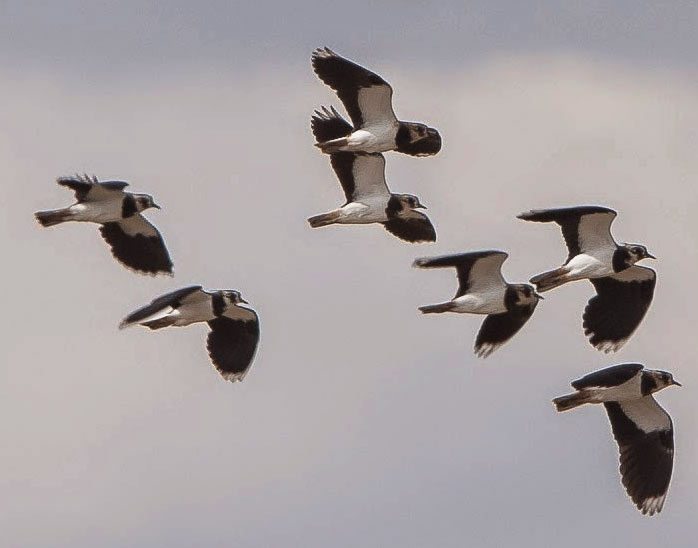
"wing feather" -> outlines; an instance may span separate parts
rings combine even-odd
[[[590,280],[598,293],[590,299],[583,314],[583,328],[591,344],[598,349],[607,352],[616,351],[622,347],[641,323],[651,304],[656,283],[656,273],[650,268],[635,265],[614,275]]]
[[[232,382],[241,381],[249,370],[255,355],[260,335],[259,324],[257,314],[249,309],[244,309],[251,313],[249,320],[233,319],[225,315],[209,321],[208,324],[211,329],[207,339],[207,348],[213,364],[222,377]]]
[[[533,222],[554,222],[560,225],[568,250],[567,262],[580,253],[592,252],[601,247],[615,247],[616,243],[611,234],[610,227],[617,214],[614,210],[600,206],[580,206],[576,207],[538,210],[533,210],[520,214],[517,218]]]
[[[642,513],[652,515],[662,510],[672,476],[674,447],[672,422],[670,416],[656,401],[651,394],[638,399],[620,402],[608,402],[604,404],[611,424],[614,437],[618,443],[620,455],[620,471],[623,484],[629,496]]]
[[[372,125],[393,124],[398,121],[392,109],[392,88],[383,78],[367,69],[347,59],[340,56],[328,48],[322,48],[314,51],[312,57],[312,63],[314,70],[320,79],[335,91],[345,107],[356,129]]]
[[[114,257],[120,262],[126,266],[137,271],[150,274],[165,273],[171,274],[173,265],[163,239],[158,230],[141,215],[137,213],[120,221],[104,223],[100,228],[100,232],[105,240],[110,246]]]

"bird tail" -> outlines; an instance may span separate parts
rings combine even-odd
[[[580,391],[553,399],[553,403],[555,406],[557,411],[560,412],[566,411],[590,402],[592,397],[586,391]]]
[[[163,328],[168,327],[174,324],[176,318],[168,317],[160,318],[148,321],[141,322],[141,325],[145,326],[152,330],[155,330]]]
[[[544,292],[555,288],[567,282],[565,277],[568,273],[566,267],[559,267],[559,268],[539,274],[531,278],[530,282],[536,285],[537,292]]]
[[[316,228],[325,226],[330,225],[336,223],[339,219],[341,215],[338,211],[334,211],[322,214],[311,217],[307,220],[312,228]]]
[[[35,217],[40,224],[45,227],[49,227],[70,220],[71,214],[68,209],[61,209],[57,210],[35,212]]]
[[[133,325],[142,325],[152,330],[155,330],[163,328],[168,327],[174,324],[175,318],[168,316],[156,318],[149,320],[143,321],[124,319],[119,325],[119,329],[123,329],[129,327]]]
[[[340,138],[334,139],[314,144],[324,153],[329,154],[340,152],[341,148],[347,146],[348,142],[347,136]]]
[[[445,302],[447,303],[442,303],[430,305],[427,305],[419,307],[419,310],[424,314],[438,313],[442,313],[447,312],[453,309],[454,305],[452,302]]]

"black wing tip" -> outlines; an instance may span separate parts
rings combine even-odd
[[[67,186],[72,183],[89,184],[95,184],[99,182],[96,175],[90,175],[86,173],[81,174],[77,174],[69,176],[61,176],[57,177],[56,182],[60,185]]]
[[[112,255],[121,265],[136,273],[155,277],[160,274],[173,277],[173,263],[165,244],[161,236],[151,237],[139,234],[134,237],[126,235],[117,223],[105,223],[100,228],[100,233],[110,247]]]
[[[324,46],[320,47],[314,49],[311,56],[313,60],[320,58],[339,57],[339,55],[328,47]]]
[[[224,317],[208,321],[210,329],[206,345],[210,360],[216,370],[224,380],[231,382],[241,382],[250,370],[254,362],[259,341],[259,323],[257,313],[253,309],[255,320],[251,321],[252,325],[248,326],[249,322],[228,319]],[[246,327],[241,329],[241,324]]]
[[[165,277],[174,278],[173,265],[165,266],[147,266],[131,264],[126,262],[112,253],[112,255],[117,261],[120,264],[128,270],[134,273],[155,278],[159,276]]]
[[[583,205],[579,206],[572,206],[555,208],[533,209],[518,214],[517,218],[521,220],[536,222],[554,222],[561,218],[571,215],[581,215],[597,213],[609,213],[618,214],[615,210],[606,206],[592,205]]]
[[[474,262],[480,259],[496,255],[504,256],[505,259],[508,258],[508,253],[504,251],[491,249],[493,250],[485,250],[441,255],[430,257],[424,257],[416,259],[413,263],[413,267],[423,268],[454,267],[459,265],[464,262]]]
[[[483,342],[476,343],[474,347],[474,353],[478,358],[483,359],[487,358],[505,343],[501,342],[493,342],[481,341]]]

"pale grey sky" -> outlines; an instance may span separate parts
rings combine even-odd
[[[0,2],[0,175],[5,193],[0,220],[0,242],[6,258],[0,407],[0,530],[11,546],[198,546],[411,547],[588,546],[590,536],[602,546],[691,546],[695,533],[698,375],[694,361],[697,258],[698,93],[696,3],[598,2],[563,8],[557,3],[423,3],[279,4],[221,3]],[[581,312],[593,289],[585,282],[551,292],[522,333],[484,362],[470,351],[481,318],[464,316],[421,317],[415,307],[451,296],[456,286],[452,272],[413,271],[409,265],[416,256],[495,247],[511,252],[504,275],[518,282],[566,257],[560,233],[552,226],[524,224],[514,217],[525,208],[599,202],[619,209],[616,238],[646,243],[659,258],[656,300],[636,336],[615,356],[594,352],[581,333]],[[419,194],[435,224],[439,241],[433,245],[404,245],[377,227],[308,228],[305,218],[341,204],[342,194],[326,159],[313,148],[308,119],[314,107],[339,101],[310,71],[310,51],[324,44],[376,70],[394,84],[397,113],[441,129],[443,152],[428,160],[388,154],[387,177],[392,189]],[[625,360],[672,370],[684,386],[658,395],[675,420],[677,456],[674,478],[663,514],[651,519],[638,514],[620,486],[615,445],[602,408],[557,415],[549,401],[583,373]],[[139,277],[116,265],[94,226],[39,228],[31,213],[71,202],[71,195],[53,183],[56,176],[82,172],[131,181],[133,190],[150,192],[164,208],[149,215],[166,237],[175,265],[175,279]],[[261,315],[262,337],[256,363],[242,385],[223,383],[208,362],[204,326],[154,332],[116,329],[123,316],[162,292],[191,283],[240,289]]]

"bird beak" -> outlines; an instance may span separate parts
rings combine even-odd
[[[157,204],[153,202],[152,207],[159,209],[161,209],[161,207]]]
[[[682,387],[682,384],[679,382],[675,380],[672,380],[672,384],[677,386]]]
[[[540,293],[536,292],[534,292],[534,296],[535,295],[537,299],[541,300],[545,300],[545,299]]]
[[[240,302],[245,304],[249,304],[248,301],[244,300],[246,299],[240,298]]]
[[[428,208],[424,205],[420,203],[417,206],[417,208],[426,209]]]
[[[647,253],[646,256],[646,258],[655,259],[656,261],[656,257],[653,255],[649,253]]]

